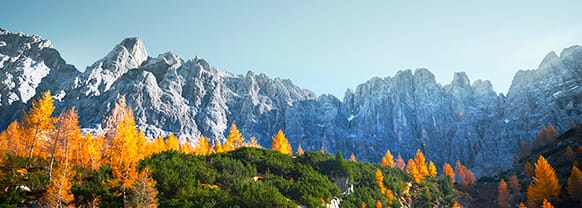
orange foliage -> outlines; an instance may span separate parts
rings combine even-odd
[[[498,189],[498,201],[497,203],[500,208],[507,208],[511,207],[510,198],[510,197],[507,185],[504,179],[501,179]]]
[[[421,182],[424,178],[420,173],[417,168],[417,166],[414,160],[413,159],[409,159],[406,166],[407,167],[407,171],[413,178],[416,183],[417,183]]]
[[[533,178],[534,184],[529,185],[528,190],[527,196],[528,200],[528,207],[533,207],[538,205],[543,199],[558,200],[561,188],[554,170],[548,162],[544,157],[540,155],[535,165],[535,175]]]
[[[382,204],[380,200],[377,200],[376,203],[375,207],[378,208],[382,208]]]
[[[554,208],[552,204],[546,199],[544,199],[542,203],[542,204],[541,208]]]
[[[458,161],[456,163],[456,169],[459,181],[462,187],[466,189],[467,188],[475,182],[475,178],[474,174]]]
[[[547,128],[545,125],[541,125],[541,129],[540,131],[532,143],[532,149],[535,150],[540,148],[551,143],[557,136],[556,130],[555,130],[553,125],[549,124]]]
[[[417,169],[422,178],[423,178],[429,175],[428,169],[425,157],[423,153],[420,149],[417,149],[416,156],[415,154],[414,161],[417,167]]]
[[[379,169],[377,169],[375,175],[375,179],[376,183],[379,187],[380,188],[380,192],[383,193],[385,189],[384,182],[384,178],[381,170]]]
[[[579,200],[582,196],[582,172],[575,166],[573,166],[570,177],[569,178],[567,184],[567,191],[571,199],[575,200]]]
[[[229,133],[227,137],[226,143],[223,145],[223,149],[226,151],[231,151],[241,146],[242,146],[243,143],[245,139],[242,134],[237,127],[235,123],[232,123],[232,124],[230,128]]]
[[[300,144],[299,146],[296,153],[298,155],[303,155],[304,154],[304,150],[302,148]]]
[[[198,142],[197,146],[194,149],[194,154],[199,155],[209,155],[213,153],[213,149],[209,142],[209,138],[203,137],[205,136],[200,136]]]
[[[443,167],[444,173],[445,178],[447,176],[449,176],[454,184],[455,181],[455,174],[452,167],[449,163],[445,162]]]
[[[350,159],[348,160],[353,161],[355,162],[356,160],[356,158],[353,152],[350,156]]]
[[[0,140],[4,144],[0,148],[4,148],[0,150],[13,155],[20,156],[24,156],[26,153],[26,141],[24,133],[24,129],[18,122],[14,121],[9,124],[6,130],[3,131],[0,135]]]
[[[28,152],[28,156],[30,159],[34,155],[46,156],[39,152],[35,152],[35,150],[40,150],[46,148],[45,140],[40,138],[47,138],[49,134],[55,127],[54,125],[57,119],[52,117],[51,117],[53,112],[55,108],[52,97],[49,91],[42,93],[41,98],[33,102],[30,110],[28,113],[24,113],[24,118],[23,118],[25,130],[25,138],[30,138],[26,141],[25,145]]]
[[[179,143],[178,139],[173,135],[175,134],[171,134],[166,138],[165,143],[165,150],[174,150],[178,151],[179,149]]]
[[[437,174],[437,169],[435,165],[431,160],[429,163],[428,170],[428,174],[429,172],[428,176],[431,177],[436,177],[438,173]]]
[[[526,162],[526,164],[524,166],[525,171],[526,175],[526,176],[531,177],[533,176],[533,170],[532,166],[530,162]]]
[[[214,152],[217,153],[221,153],[225,151],[223,150],[221,142],[219,140],[215,140],[214,147]]]
[[[393,156],[390,151],[391,150],[387,150],[385,154],[382,158],[381,161],[381,166],[386,167],[386,166],[394,168],[395,166]]]
[[[518,207],[519,208],[527,208],[525,204],[522,202],[521,201]]]

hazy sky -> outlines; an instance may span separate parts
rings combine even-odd
[[[201,56],[220,69],[240,74],[249,70],[265,73],[273,77],[289,78],[301,87],[313,90],[316,94],[329,93],[342,97],[347,88],[354,88],[359,84],[375,76],[381,77],[392,76],[399,70],[408,69],[427,68],[434,73],[438,81],[444,84],[449,83],[455,71],[466,71],[471,81],[482,79],[492,80],[496,92],[506,92],[517,69],[534,69],[548,52],[552,50],[559,54],[563,48],[573,45],[582,45],[582,1],[480,1],[402,1],[398,3],[394,1],[260,1],[256,0],[226,1],[43,1],[7,1],[1,3],[0,26],[10,31],[38,34],[50,40],[66,60],[81,70],[104,56],[125,37],[139,36],[143,39],[150,57],[170,50],[185,59]]]

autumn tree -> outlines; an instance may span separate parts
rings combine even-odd
[[[216,153],[220,153],[224,152],[224,148],[223,150],[221,142],[217,139],[216,138],[214,145],[214,152]]]
[[[452,182],[454,183],[455,181],[455,175],[454,171],[452,167],[449,163],[445,162],[443,166],[444,174],[445,178],[446,176],[450,177]]]
[[[507,185],[504,179],[501,179],[498,189],[498,201],[497,203],[500,208],[507,208],[511,207],[510,198],[510,197]]]
[[[423,153],[420,149],[417,149],[416,154],[414,158],[414,161],[417,167],[417,169],[422,178],[423,178],[429,175],[428,169],[425,157]]]
[[[194,149],[194,154],[199,155],[209,155],[213,153],[213,149],[209,142],[209,138],[203,137],[205,136],[200,136],[198,140],[198,144],[197,145]]]
[[[540,155],[535,165],[535,175],[533,178],[534,183],[529,185],[528,188],[527,199],[528,197],[528,207],[538,206],[540,202],[544,199],[555,200],[559,199],[559,196],[561,188],[554,170],[545,158],[541,155]]]
[[[356,160],[355,154],[353,152],[350,156],[349,160],[355,162]]]
[[[529,146],[524,140],[520,141],[520,150],[518,156],[518,157],[520,160],[525,158],[531,154],[531,150]]]
[[[575,161],[576,157],[576,155],[573,150],[569,145],[566,149],[567,155],[568,155],[568,159],[573,162]]]
[[[24,130],[22,126],[17,122],[13,120],[8,126],[0,135],[0,139],[3,143],[1,151],[7,152],[7,153],[18,156],[23,156],[27,154],[25,145],[27,141],[26,140],[26,135],[24,135]]]
[[[299,146],[296,153],[298,155],[303,155],[304,154],[304,150],[302,148],[300,144]]]
[[[138,141],[140,136],[136,128],[135,121],[132,110],[126,106],[125,98],[121,97],[117,102],[115,107],[105,121],[107,132],[106,136],[111,145],[108,151],[108,155],[110,159],[110,165],[115,183],[119,183],[122,188],[124,201],[126,198],[127,190],[131,189],[138,177],[137,164],[139,160],[143,158],[139,153]]]
[[[459,180],[458,181],[461,185],[462,187],[466,189],[467,188],[475,182],[475,178],[474,174],[458,161],[456,163],[456,167],[457,175]]]
[[[396,160],[395,165],[396,168],[402,170],[400,171],[404,170],[405,166],[406,166],[405,162],[400,153],[399,152]]]
[[[533,170],[532,166],[530,162],[526,162],[524,166],[526,176],[531,177],[532,177],[534,173]]]
[[[186,154],[190,154],[194,152],[194,147],[186,140],[184,143],[179,145],[179,152]]]
[[[554,208],[552,204],[546,199],[543,199],[542,205],[541,208]]]
[[[515,175],[513,175],[509,177],[509,186],[513,194],[514,193],[520,193],[522,190],[521,183],[520,185],[519,178]]]
[[[379,169],[377,169],[375,174],[375,178],[376,184],[377,184],[379,188],[381,193],[384,193],[385,189],[384,182],[384,178],[381,170]]]
[[[549,124],[547,128],[545,125],[541,125],[540,131],[536,136],[533,142],[532,143],[532,149],[536,150],[544,146],[549,144],[557,137],[557,133],[552,124]]]
[[[437,169],[435,165],[432,161],[429,162],[428,171],[428,176],[431,177],[436,177],[437,175]]]
[[[102,151],[104,143],[104,140],[102,135],[93,136],[91,133],[87,133],[84,137],[84,143],[85,141],[84,149],[82,152],[84,155],[85,161],[83,162],[85,167],[87,167],[91,169],[92,170],[98,170],[102,163],[102,157],[103,153]]]
[[[394,168],[395,166],[393,156],[390,151],[391,150],[387,150],[385,153],[385,154],[381,159],[381,166],[386,167],[386,166]]]
[[[70,202],[74,199],[73,195],[71,192],[73,174],[71,161],[70,160],[71,152],[74,147],[72,147],[71,139],[67,136],[63,136],[62,139],[55,139],[55,149],[59,149],[60,154],[57,156],[53,155],[51,161],[58,160],[59,166],[56,168],[54,177],[50,177],[51,182],[43,196],[41,201],[50,207],[67,207]],[[61,116],[61,120],[74,119],[77,118],[67,118],[66,113],[65,116]],[[76,115],[75,111],[69,111]],[[62,121],[59,123],[67,123]],[[52,172],[52,166],[50,171]]]
[[[257,137],[251,136],[248,143],[245,144],[245,146],[259,148],[261,148],[260,144],[259,144],[257,139],[255,138]]]
[[[165,149],[168,150],[174,150],[178,151],[179,149],[179,143],[178,139],[173,135],[175,134],[171,134],[166,138],[165,143]]]
[[[277,134],[272,138],[272,149],[280,152],[284,154],[290,155],[292,154],[292,150],[291,146],[288,142],[283,131],[281,130],[279,130]]]
[[[131,191],[131,196],[126,205],[127,207],[148,208],[154,208],[158,207],[158,192],[156,188],[156,182],[151,176],[151,170],[147,167],[140,171],[138,178],[134,187]]]
[[[55,108],[52,97],[50,91],[47,91],[42,94],[41,98],[37,100],[32,102],[32,106],[29,112],[24,114],[23,120],[27,135],[29,139],[26,144],[28,150],[28,154],[29,160],[33,155],[35,153],[35,149],[40,149],[39,146],[44,149],[45,145],[43,142],[47,140],[40,138],[45,138],[49,136],[48,134],[55,128],[56,119],[51,116]]]
[[[571,174],[568,180],[567,185],[567,191],[571,199],[576,200],[580,200],[582,197],[582,173],[576,166],[572,166]]]
[[[231,151],[239,147],[243,144],[244,140],[244,138],[242,134],[237,127],[235,123],[232,123],[230,128],[229,133],[227,137],[226,143],[223,145],[223,149],[226,151]]]
[[[409,159],[406,166],[408,174],[410,174],[413,178],[416,183],[417,183],[421,182],[424,178],[420,172],[417,168],[417,166],[414,160],[413,159]]]
[[[518,208],[527,208],[525,204],[522,202],[520,202],[518,206]]]
[[[48,153],[50,158],[49,169],[49,178],[52,178],[52,173],[55,160],[58,157],[66,157],[73,163],[79,165],[84,168],[83,163],[81,156],[83,152],[81,148],[84,142],[81,139],[82,133],[78,124],[78,116],[75,107],[63,113],[58,117],[58,121],[56,127],[56,131],[50,137],[48,148],[49,146],[49,151]],[[70,154],[71,155],[61,155],[65,153]],[[70,149],[64,150],[65,147]]]
[[[377,199],[375,207],[378,208],[382,208],[383,206],[382,207],[382,203],[379,199],[378,201]]]

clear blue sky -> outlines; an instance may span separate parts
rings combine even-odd
[[[125,37],[139,36],[143,40],[151,57],[170,50],[187,60],[199,55],[220,69],[240,74],[249,70],[265,73],[273,77],[289,78],[301,87],[310,89],[318,94],[329,93],[342,97],[345,90],[376,76],[381,77],[392,76],[400,69],[427,68],[435,74],[438,81],[445,84],[450,82],[455,71],[466,71],[471,80],[482,79],[491,80],[497,92],[506,92],[517,69],[534,69],[549,51],[560,53],[563,48],[573,45],[582,45],[582,1],[479,1],[400,1],[404,3],[393,1],[257,1],[75,1],[43,1],[7,1],[1,3],[0,26],[11,31],[37,34],[51,40],[66,60],[81,70],[101,58]]]

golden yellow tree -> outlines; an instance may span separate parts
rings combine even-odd
[[[356,160],[355,154],[353,152],[350,156],[349,160],[355,162]]]
[[[211,145],[210,146],[210,142],[209,138],[207,138],[201,135],[198,140],[198,144],[194,147],[194,154],[199,155],[209,155],[213,153],[213,149]]]
[[[214,148],[214,152],[217,153],[221,153],[225,151],[223,150],[221,142],[217,139],[216,141],[215,139]]]
[[[292,153],[292,149],[285,136],[283,131],[281,130],[279,130],[277,134],[272,138],[272,144],[273,150],[275,150],[280,152],[284,154],[291,155]]]
[[[27,136],[29,139],[27,142],[28,156],[30,160],[35,153],[35,149],[41,149],[46,147],[45,142],[44,144],[45,139],[40,139],[48,137],[48,135],[55,127],[56,118],[52,118],[52,114],[55,108],[52,97],[49,91],[43,92],[41,98],[33,102],[32,101],[32,106],[29,112],[24,114],[24,126],[26,130]]]
[[[126,106],[124,97],[121,97],[112,111],[106,120],[105,124],[107,132],[106,136],[110,143],[110,147],[108,150],[108,156],[110,159],[110,165],[114,179],[113,183],[121,185],[123,193],[124,199],[126,199],[126,191],[132,188],[138,176],[137,165],[139,160],[143,158],[139,153],[138,141],[140,136],[137,130],[132,110]]]
[[[76,112],[75,108],[73,108],[63,113],[58,117],[58,121],[56,127],[56,131],[50,137],[48,148],[48,154],[50,158],[49,169],[49,179],[52,178],[52,174],[55,158],[62,157],[65,152],[71,155],[65,155],[71,163],[84,167],[80,156],[83,150],[81,148],[83,141],[81,140],[82,134],[80,127],[78,125],[78,116]],[[65,146],[70,149],[64,150]]]
[[[158,153],[162,152],[166,150],[165,143],[165,141],[163,137],[162,136],[158,136],[152,143],[152,153]]]
[[[386,167],[386,166],[394,168],[395,166],[393,156],[390,151],[391,150],[387,150],[385,154],[382,158],[381,161],[381,166]]]
[[[59,166],[56,168],[54,177],[50,178],[51,182],[43,196],[41,201],[50,207],[68,207],[69,203],[75,198],[71,192],[73,174],[72,167],[70,160],[71,151],[73,148],[70,144],[68,137],[64,136],[62,139],[58,140],[55,145],[59,147],[59,151],[62,151],[62,154],[59,154],[58,157],[52,157],[59,161]]]
[[[437,169],[435,165],[432,161],[429,162],[428,171],[428,176],[431,177],[436,177],[438,173],[437,174]]]
[[[416,154],[414,158],[414,161],[417,167],[416,168],[418,171],[421,177],[423,178],[429,175],[428,169],[425,157],[423,153],[420,149],[417,149]]]
[[[360,208],[366,208],[366,204],[363,200],[360,205]]]
[[[249,142],[245,144],[247,145],[244,146],[259,148],[261,148],[261,147],[256,138],[257,137],[252,136],[249,138]]]
[[[4,141],[4,149],[1,150],[10,154],[18,156],[22,156],[26,155],[26,149],[25,144],[27,143],[23,128],[18,122],[14,121],[9,124],[6,130],[3,131],[0,135],[0,140]]]
[[[382,208],[382,204],[380,200],[377,200],[376,203],[375,207],[378,208]]]
[[[497,203],[500,208],[507,208],[511,207],[510,198],[510,197],[507,185],[504,179],[501,179],[498,189],[498,201]]]
[[[570,177],[569,178],[567,184],[567,190],[569,195],[571,199],[576,200],[577,200],[581,199],[582,195],[582,172],[575,166],[573,166]]]
[[[444,173],[445,178],[446,176],[450,177],[453,183],[455,182],[455,175],[454,171],[452,167],[449,163],[445,162],[443,167]]]
[[[194,153],[194,147],[186,140],[183,144],[179,145],[179,152],[186,154],[189,154]]]
[[[413,159],[409,159],[406,166],[407,170],[407,171],[413,178],[416,183],[417,183],[421,182],[424,178],[421,174],[417,168],[417,166],[414,160]]]
[[[229,133],[227,137],[226,143],[223,145],[223,149],[226,151],[231,151],[241,146],[243,143],[245,139],[242,134],[237,127],[235,123],[232,123]]]
[[[375,178],[376,184],[377,184],[379,188],[381,193],[384,193],[385,189],[384,182],[384,178],[381,170],[379,169],[377,169],[375,174]]]
[[[528,186],[528,191],[527,195],[528,201],[528,207],[538,206],[540,202],[544,199],[555,200],[559,199],[559,196],[561,188],[554,170],[545,158],[541,155],[540,155],[535,165],[535,176],[533,177],[534,183]]]
[[[103,153],[102,151],[104,143],[104,140],[102,135],[98,135],[94,137],[91,133],[87,133],[84,137],[84,143],[85,141],[84,150],[81,152],[85,154],[83,157],[86,160],[82,163],[85,163],[85,167],[89,167],[92,170],[98,170],[102,163],[102,157]]]
[[[178,151],[179,149],[179,143],[178,139],[173,135],[175,134],[171,134],[166,138],[165,143],[165,149],[168,150],[174,150]]]

